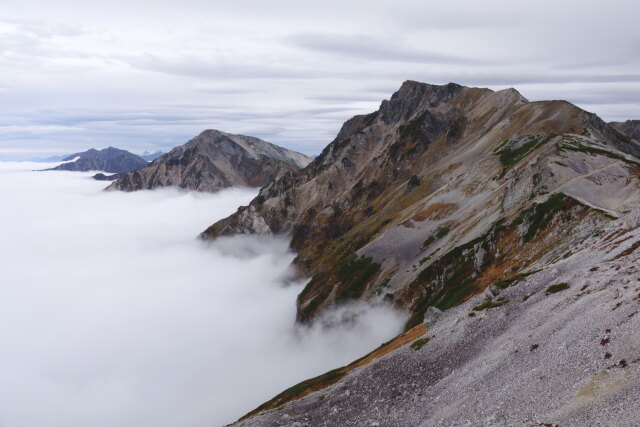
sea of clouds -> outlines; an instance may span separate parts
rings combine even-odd
[[[90,179],[91,173],[31,171],[48,166],[41,163],[0,163],[0,427],[146,426],[213,426],[229,423],[291,385],[354,360],[399,333],[405,318],[389,309],[353,307],[329,314],[334,320],[358,311],[356,319],[328,330],[320,321],[310,328],[295,325],[295,300],[305,283],[288,281],[288,267],[293,258],[285,239],[261,239],[245,236],[225,239],[209,244],[196,239],[197,234],[216,220],[225,217],[254,196],[256,191],[236,188],[211,195],[162,190],[127,193],[100,191],[107,184]]]

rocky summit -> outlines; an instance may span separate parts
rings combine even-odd
[[[307,168],[285,172],[262,189],[252,203],[202,232],[203,239],[243,233],[288,235],[297,254],[295,266],[311,279],[298,298],[298,322],[310,322],[326,309],[352,302],[392,305],[408,314],[405,333],[361,360],[295,386],[255,410],[243,421],[248,425],[524,425],[632,425],[639,418],[634,408],[640,391],[638,317],[640,297],[640,219],[640,145],[634,124],[610,124],[566,101],[530,102],[514,89],[495,91],[452,84],[436,85],[408,81],[373,113],[348,119],[336,137]]]
[[[112,173],[124,173],[147,166],[147,161],[136,155],[125,150],[110,147],[102,150],[91,149],[85,152],[73,154],[68,156],[63,159],[64,163],[54,168],[47,170],[84,171],[90,171],[94,170]]]
[[[124,175],[108,187],[107,190],[131,191],[172,186],[184,189],[210,192],[233,186],[262,187],[284,172],[296,172],[310,163],[312,159],[300,153],[292,151],[253,137],[231,134],[215,130],[206,130],[188,142],[157,158],[146,167]]]

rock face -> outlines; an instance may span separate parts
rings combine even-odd
[[[171,186],[192,190],[205,191],[216,191],[223,188],[235,186],[261,187],[271,181],[278,175],[285,172],[296,172],[310,163],[311,159],[304,155],[249,136],[235,135],[215,130],[207,130],[185,144],[177,147],[153,161],[149,166],[124,175],[108,187],[107,190],[131,191]]]
[[[122,173],[127,172],[147,166],[147,161],[136,155],[124,150],[110,147],[102,150],[91,149],[85,152],[73,154],[62,160],[67,162],[49,170],[84,171],[98,170],[110,173]],[[71,161],[77,158],[77,160]]]
[[[630,209],[640,201],[639,143],[588,112],[564,101],[529,102],[513,89],[494,91],[451,84],[439,86],[409,81],[375,112],[346,121],[335,140],[304,170],[284,174],[263,189],[252,203],[202,232],[203,239],[236,233],[288,234],[298,255],[296,265],[313,278],[298,298],[298,321],[308,321],[330,306],[352,300],[387,301],[412,314],[407,328],[420,322],[429,306],[445,310],[484,290],[490,284],[526,270],[538,268],[562,255],[596,228]]]

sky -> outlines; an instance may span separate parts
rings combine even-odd
[[[530,100],[566,99],[610,121],[640,118],[640,33],[637,29],[640,3],[629,0],[596,1],[542,0],[536,2],[449,0],[343,1],[327,0],[321,2],[272,0],[204,1],[58,0],[26,0],[3,3],[0,25],[0,158],[37,157],[114,146],[137,152],[171,149],[208,128],[256,136],[306,154],[318,154],[335,136],[342,123],[353,115],[374,111],[407,79],[439,84],[451,82],[495,89],[514,87]]]
[[[211,427],[230,423],[292,385],[355,360],[400,333],[406,316],[382,307],[344,306],[327,314],[310,328],[295,324],[296,298],[306,280],[292,282],[288,268],[293,257],[286,240],[237,236],[206,244],[195,237],[213,222],[234,212],[238,205],[247,203],[258,190],[232,189],[210,194],[180,192],[169,189],[129,193],[100,191],[107,184],[91,179],[92,172],[33,172],[43,164],[0,162],[0,261],[0,426],[5,427],[166,427]]]

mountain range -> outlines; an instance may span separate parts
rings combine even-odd
[[[297,254],[293,266],[311,279],[297,299],[297,321],[307,324],[331,308],[348,303],[389,304],[408,314],[405,333],[354,363],[291,387],[243,418],[243,425],[513,425],[633,425],[640,388],[640,316],[640,146],[637,121],[610,124],[566,101],[529,101],[514,89],[495,91],[452,84],[437,85],[408,81],[375,112],[347,120],[336,137],[306,168],[283,171],[261,189],[258,196],[231,216],[216,223],[200,234],[204,240],[235,234],[288,235]]]
[[[215,130],[206,130],[188,142],[159,157],[145,167],[125,174],[109,186],[107,190],[133,191],[171,186],[189,190],[206,191],[214,191],[233,186],[262,187],[282,173],[297,171],[309,164],[312,159],[300,153],[292,151],[253,137],[231,134]]]

